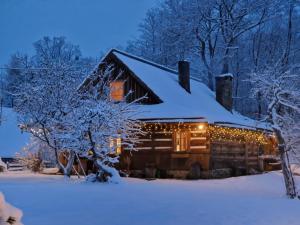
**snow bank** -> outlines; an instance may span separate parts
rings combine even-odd
[[[290,200],[285,195],[284,181],[281,172],[273,172],[260,175],[238,177],[216,180],[200,180],[194,181],[168,180],[168,179],[148,181],[140,179],[122,178],[122,184],[93,183],[73,177],[67,181],[61,176],[51,175],[31,174],[27,172],[10,172],[0,174],[0,184],[1,190],[10,201],[22,208],[24,215],[22,222],[27,225],[96,225],[100,224],[109,225],[152,225],[156,224],[171,225],[233,225],[300,225],[299,219],[300,205],[298,200]],[[300,177],[296,176],[296,181],[299,185]]]
[[[18,225],[22,225],[21,221],[22,215],[22,211],[5,202],[4,196],[0,191],[0,225],[11,225],[9,224]]]
[[[292,164],[291,167],[292,173],[297,176],[300,176],[300,165],[298,164]]]

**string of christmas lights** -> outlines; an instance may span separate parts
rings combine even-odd
[[[251,130],[236,128],[223,127],[219,126],[210,125],[209,128],[210,137],[211,141],[219,141],[232,142],[245,143],[258,144],[263,145],[268,143],[268,140],[265,134],[262,132]]]
[[[156,131],[159,132],[163,132],[164,135],[168,135],[171,133],[179,131],[198,131],[200,130],[208,132],[210,137],[210,141],[235,142],[243,144],[245,143],[258,144],[263,145],[268,143],[268,138],[263,132],[259,131],[252,130],[239,128],[226,127],[214,125],[210,125],[203,123],[198,124],[178,123],[177,124],[173,123],[144,123],[144,129],[151,137],[152,133]],[[198,134],[193,134],[194,137]]]

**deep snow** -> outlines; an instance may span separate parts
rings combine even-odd
[[[24,215],[23,220],[24,225],[95,225],[99,224],[110,225],[151,225],[155,224],[174,225],[197,225],[201,224],[210,225],[300,225],[300,204],[299,200],[290,200],[285,197],[282,176],[278,171],[262,175],[248,176],[218,180],[183,181],[177,180],[161,180],[149,181],[127,178],[120,184],[109,184],[89,183],[75,179],[66,182],[62,177],[55,176],[9,173],[0,174],[0,191],[4,193],[8,202],[23,210]]]

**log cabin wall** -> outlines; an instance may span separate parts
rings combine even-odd
[[[232,169],[233,175],[239,175],[236,173],[249,173],[250,169],[260,170],[259,165],[259,154],[260,146],[256,144],[248,143],[241,143],[229,142],[215,141],[211,143],[211,167],[214,169],[219,169],[228,168]]]
[[[263,171],[264,169],[261,160],[262,160],[261,156],[270,154],[271,155],[276,155],[276,145],[273,138],[269,137],[261,131],[256,131],[244,129],[221,127],[211,125],[210,128],[211,156],[211,169],[219,169],[228,168],[232,170],[232,175],[239,175],[248,174],[254,171]]]
[[[203,129],[198,129],[199,123],[186,123],[182,124],[174,123],[146,124],[146,135],[140,138],[140,142],[136,147],[136,151],[129,153],[125,151],[122,153],[120,167],[129,170],[134,173],[134,176],[144,176],[147,169],[155,169],[159,176],[163,177],[186,178],[190,172],[192,168],[198,166],[201,170],[205,171],[209,170],[210,161],[209,142],[207,130],[206,131],[207,123]],[[185,133],[188,139],[187,148],[185,151],[177,151],[175,144],[175,133],[179,131]]]
[[[152,177],[161,177],[188,178],[192,170],[197,166],[201,168],[201,178],[211,178],[215,176],[213,171],[223,170],[227,170],[227,173],[221,176],[230,176],[248,174],[252,169],[258,171],[262,170],[260,163],[260,155],[265,154],[274,154],[275,144],[271,141],[261,132],[228,128],[221,128],[221,134],[213,125],[204,124],[204,128],[199,129],[199,123],[183,123],[185,124],[170,123],[162,124],[146,124],[147,135],[140,137],[140,142],[136,147],[137,151],[129,153],[124,151],[121,156],[121,168],[130,171],[133,176],[144,177],[146,172],[152,170]],[[175,133],[179,131],[188,133],[188,147],[186,151],[177,151],[175,144]],[[229,137],[222,133],[224,130],[233,134]],[[221,177],[217,174],[216,177]]]
[[[123,149],[120,158],[120,162],[118,168],[136,177],[182,178],[180,179],[190,178],[217,178],[248,174],[253,169],[259,171],[268,171],[274,168],[267,165],[261,166],[262,160],[261,155],[276,155],[277,143],[273,136],[266,136],[261,132],[245,131],[246,133],[239,136],[235,133],[234,128],[222,128],[234,134],[233,137],[223,136],[211,125],[201,123],[201,129],[199,129],[199,123],[150,123],[145,126],[145,135],[139,138],[140,142],[136,147],[136,151],[130,152]],[[92,162],[85,159],[80,158],[81,166],[76,157],[73,169],[74,174],[84,174],[82,170],[87,174],[94,171]],[[177,151],[176,146],[175,133],[179,131],[187,133],[188,137],[187,151]],[[67,163],[66,158],[61,153],[60,160],[65,166]],[[192,175],[198,167],[200,170],[200,176],[196,177]],[[250,138],[255,139],[250,142]],[[224,171],[216,173],[214,171]],[[244,135],[248,136],[248,138],[242,136]]]

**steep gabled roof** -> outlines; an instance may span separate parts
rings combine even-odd
[[[160,121],[174,121],[176,120],[181,121],[192,120],[206,121],[209,123],[220,124],[237,127],[258,128],[266,129],[266,125],[234,112],[229,112],[215,100],[215,94],[204,84],[193,77],[190,82],[191,88],[191,93],[188,93],[178,82],[178,72],[176,71],[155,63],[113,48],[103,59],[112,54],[130,70],[145,85],[162,100],[162,103],[150,105],[140,105],[141,112],[138,119],[153,121],[157,120]]]

